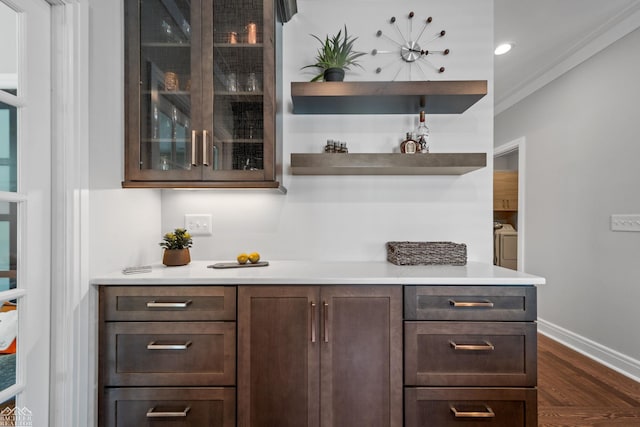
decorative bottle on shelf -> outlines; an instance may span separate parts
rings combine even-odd
[[[401,152],[404,153],[408,154],[412,154],[416,153],[418,148],[418,144],[414,138],[411,132],[407,132],[406,137],[406,138],[401,144]]]
[[[430,149],[429,136],[430,138],[430,131],[426,124],[425,119],[425,112],[421,110],[420,115],[419,124],[415,132],[415,139],[418,144],[417,152],[425,153],[429,153]]]

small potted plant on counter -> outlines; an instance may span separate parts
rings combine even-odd
[[[341,30],[331,38],[327,35],[324,41],[312,33],[312,36],[320,42],[321,46],[318,50],[315,64],[308,65],[302,68],[319,67],[322,71],[310,81],[314,82],[324,78],[324,81],[343,81],[345,70],[349,70],[351,66],[363,67],[357,63],[357,59],[366,53],[353,50],[353,45],[357,37],[352,37],[348,36],[346,24],[344,30],[344,37]]]
[[[167,233],[163,236],[163,240],[159,245],[164,248],[163,260],[163,264],[167,266],[180,266],[189,264],[190,260],[190,254],[189,249],[192,245],[192,238],[185,228],[177,228],[172,232]]]

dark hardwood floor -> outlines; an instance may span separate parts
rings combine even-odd
[[[602,427],[640,427],[640,384],[538,333],[538,378],[539,426],[550,427],[581,427],[585,426]]]

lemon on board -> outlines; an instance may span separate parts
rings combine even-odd
[[[237,256],[237,260],[239,264],[246,264],[249,259],[249,255],[246,254],[246,253],[242,253]]]
[[[260,259],[260,254],[257,252],[252,252],[252,253],[248,255],[248,260],[252,263],[257,263]]]

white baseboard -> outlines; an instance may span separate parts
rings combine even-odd
[[[640,382],[640,361],[632,358],[561,327],[542,319],[538,319],[538,332],[610,368],[626,376],[635,381]]]

